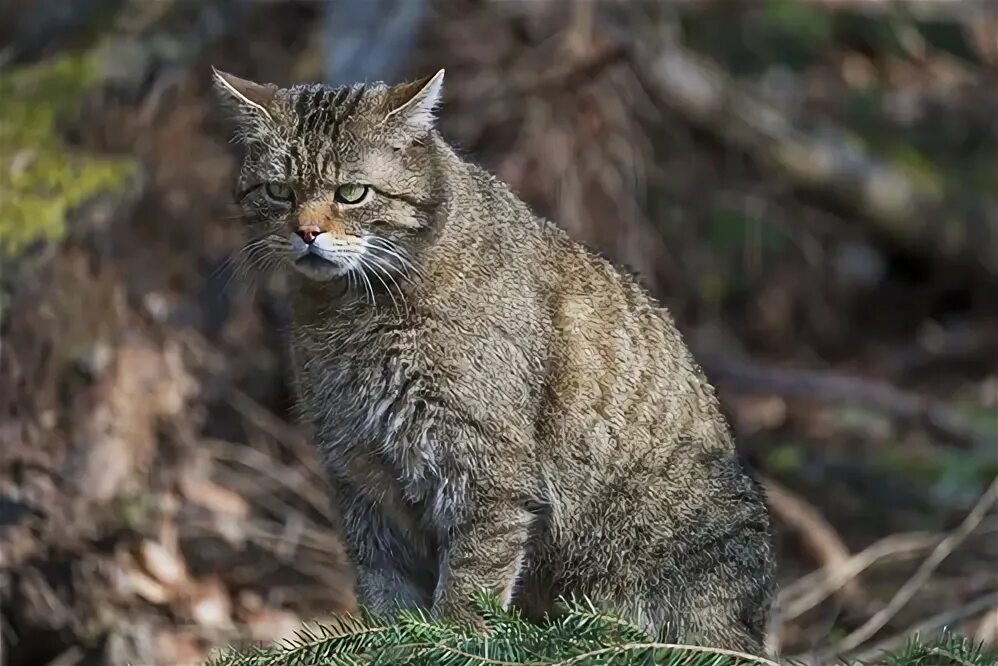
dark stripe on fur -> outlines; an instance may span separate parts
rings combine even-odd
[[[322,133],[327,133],[334,127],[337,120],[338,112],[340,106],[350,91],[349,87],[343,87],[338,90],[331,102],[330,107],[327,112],[326,119],[322,129]]]
[[[331,134],[331,141],[336,142],[341,128],[344,123],[356,109],[366,89],[366,84],[361,84],[356,93],[345,105],[342,113],[338,115]]]

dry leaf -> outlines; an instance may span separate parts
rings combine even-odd
[[[214,512],[234,515],[241,517],[247,516],[249,512],[249,507],[246,501],[237,493],[227,488],[206,480],[180,479],[180,491],[184,498],[191,502]]]
[[[218,579],[212,579],[197,584],[192,590],[190,598],[190,614],[193,620],[200,625],[207,627],[218,628],[230,627],[232,623],[232,604],[227,590]]]
[[[185,561],[178,551],[168,548],[157,542],[145,539],[139,547],[139,561],[143,567],[150,575],[163,584],[172,588],[180,588],[188,583],[188,575]]]
[[[248,619],[247,624],[253,641],[272,642],[294,637],[296,631],[301,628],[302,623],[299,617],[288,611],[266,609],[254,614]]]
[[[151,577],[137,570],[130,570],[125,573],[124,584],[123,586],[127,593],[134,594],[153,604],[166,604],[173,596],[172,591]]]

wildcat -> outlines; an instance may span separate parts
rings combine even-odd
[[[557,611],[557,599],[582,594],[667,639],[759,653],[773,592],[774,560],[768,514],[761,491],[742,468],[710,385],[694,362],[669,314],[631,278],[530,211],[502,182],[456,155],[434,127],[444,76],[443,72],[406,84],[304,85],[283,89],[215,71],[214,82],[246,148],[236,194],[256,239],[246,247],[246,263],[264,270],[277,266],[289,273],[295,379],[300,416],[312,430],[332,485],[362,604],[379,613],[410,606],[485,628],[472,597],[483,588],[535,619]]]

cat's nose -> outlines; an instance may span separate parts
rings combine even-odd
[[[307,245],[311,245],[319,234],[320,230],[318,226],[310,225],[306,225],[298,228],[295,232]]]

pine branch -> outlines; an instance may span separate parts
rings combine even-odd
[[[491,629],[482,635],[460,626],[434,620],[422,611],[403,611],[394,625],[368,613],[323,626],[303,628],[295,639],[268,648],[256,647],[243,651],[228,651],[216,657],[206,666],[396,666],[513,666],[528,664],[535,666],[589,666],[612,663],[621,666],[661,664],[675,666],[777,666],[775,661],[724,649],[676,644],[656,640],[628,621],[605,613],[587,599],[568,603],[566,613],[545,624],[530,623],[516,610],[504,611],[493,598],[479,598],[479,609]],[[911,641],[900,653],[883,655],[879,662],[891,666],[983,666],[998,663],[998,655],[963,637],[948,634],[933,642]]]

